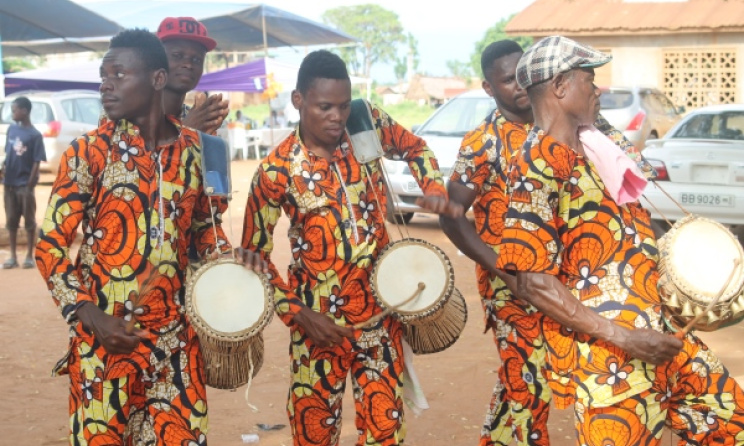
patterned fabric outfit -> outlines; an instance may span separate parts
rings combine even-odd
[[[492,329],[502,363],[481,434],[481,446],[506,445],[514,439],[521,445],[550,445],[547,426],[551,394],[544,375],[545,347],[540,328],[542,314],[529,304],[514,298],[503,281],[476,264],[476,275],[484,309],[486,330]],[[506,169],[514,153],[520,150],[531,127],[509,121],[496,109],[476,129],[466,135],[463,140],[451,180],[476,191],[477,197],[473,205],[476,229],[482,240],[497,252],[503,230],[503,217],[508,206]],[[594,125],[619,145],[646,173],[651,169],[630,142],[600,115]]]
[[[620,206],[610,197],[591,162],[536,128],[529,134],[523,149],[511,161],[509,173],[510,202],[497,267],[507,270],[553,274],[586,306],[621,325],[663,331],[657,287],[657,250],[648,212],[637,202]],[[679,444],[703,444],[740,445],[744,443],[744,394],[717,357],[694,335],[684,338],[684,349],[674,360],[659,367],[632,358],[616,346],[567,329],[544,316],[541,329],[547,345],[547,370],[557,407],[564,408],[574,402],[579,445],[658,445],[666,422],[682,439]]]
[[[387,317],[367,328],[355,331],[355,340],[330,348],[316,346],[292,319],[304,305],[331,318],[339,325],[347,326],[366,321],[382,310],[370,292],[370,277],[374,262],[380,251],[390,241],[385,226],[386,189],[377,163],[360,164],[353,155],[349,139],[345,136],[329,162],[305,148],[298,129],[264,159],[254,177],[247,204],[242,246],[259,252],[269,262],[277,313],[290,328],[290,371],[292,378],[288,401],[288,412],[295,445],[336,445],[339,441],[342,401],[346,377],[351,372],[356,410],[356,427],[359,433],[357,445],[397,445],[403,442],[403,407],[401,377],[403,371],[402,328],[396,319]],[[373,120],[387,158],[406,160],[422,189],[428,194],[446,196],[436,160],[424,141],[404,129],[381,110],[372,105]],[[293,257],[288,272],[288,284],[284,281],[269,258],[273,248],[273,231],[283,209],[290,220],[289,239]]]
[[[205,444],[207,409],[202,362],[198,341],[184,314],[184,273],[187,269],[187,247],[192,238],[203,255],[209,254],[218,245],[223,252],[230,249],[216,213],[217,241],[211,223],[213,217],[202,188],[201,157],[198,135],[172,118],[181,135],[172,143],[148,152],[138,129],[126,121],[104,121],[101,127],[75,140],[64,154],[52,191],[36,252],[38,267],[70,327],[71,340],[68,355],[59,362],[53,373],[70,375],[70,444],[156,444],[160,445]],[[84,302],[92,302],[107,314],[129,320],[133,317],[150,335],[129,355],[109,355],[98,340],[77,320],[76,311]],[[84,236],[77,260],[73,263],[69,257],[69,251],[81,222]],[[220,212],[227,206],[224,200]]]

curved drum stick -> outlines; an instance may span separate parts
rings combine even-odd
[[[360,329],[373,324],[385,317],[394,311],[417,299],[421,294],[426,287],[426,286],[423,282],[419,282],[416,290],[413,295],[402,302],[394,306],[389,307],[380,313],[372,317],[366,321],[358,323],[353,325],[353,329]]]
[[[693,327],[698,321],[710,311],[719,301],[727,289],[734,276],[735,273],[740,263],[740,259],[736,258],[733,261],[734,264],[728,278],[719,292],[710,302],[703,311],[698,314],[691,320],[688,323],[684,328],[675,334],[675,337],[681,340]]]

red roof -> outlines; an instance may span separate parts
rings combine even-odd
[[[511,35],[520,35],[543,36],[558,34],[567,35],[610,35],[644,33],[650,34],[675,32],[681,33],[715,31],[722,32],[744,32],[744,0],[705,0],[659,1],[587,0],[535,0],[532,4],[519,13],[507,24],[505,31]]]

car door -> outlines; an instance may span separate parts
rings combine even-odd
[[[101,106],[100,100],[96,97],[88,98],[71,98],[60,100],[67,121],[62,126],[63,134],[59,136],[66,143],[72,140],[96,127],[100,114]]]

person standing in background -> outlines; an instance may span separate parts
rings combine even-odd
[[[2,170],[4,189],[4,203],[9,234],[10,256],[3,264],[3,269],[11,269],[19,266],[16,253],[17,245],[17,236],[21,216],[23,218],[27,236],[27,252],[26,257],[22,265],[24,269],[34,268],[33,252],[36,238],[36,226],[35,215],[36,211],[35,188],[39,179],[39,166],[41,161],[46,161],[45,149],[42,134],[31,124],[30,117],[32,105],[27,97],[22,96],[12,100],[11,109],[13,122],[8,129],[5,150],[6,156]]]

